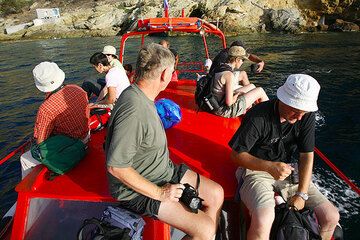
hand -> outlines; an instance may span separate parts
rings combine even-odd
[[[272,175],[275,180],[281,180],[281,181],[288,177],[294,169],[291,165],[281,162],[271,162],[271,166],[269,167],[267,172]]]
[[[289,206],[293,206],[298,210],[300,210],[304,208],[305,204],[305,200],[299,196],[298,195],[294,195],[290,200],[289,204],[291,205]]]
[[[264,61],[260,61],[262,62],[257,63],[258,67],[256,71],[258,73],[262,71],[264,67],[265,64]]]
[[[88,105],[88,109],[89,107],[91,109],[96,107],[96,104],[94,103],[89,103]]]
[[[178,202],[180,197],[181,197],[184,189],[184,185],[182,184],[172,184],[168,183],[161,187],[160,199],[158,200],[163,201],[171,201]]]

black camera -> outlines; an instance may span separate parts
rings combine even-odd
[[[180,196],[180,201],[190,208],[191,211],[195,213],[198,213],[198,209],[199,209],[202,207],[202,203],[203,199],[202,200],[199,196],[198,198],[198,193],[196,189],[189,184],[185,182],[184,187],[185,187],[183,191],[181,198]]]
[[[299,175],[298,164],[296,163],[292,163],[290,164],[294,169],[291,173],[290,177],[292,185],[293,184],[298,184],[299,182]]]
[[[253,64],[249,67],[251,68],[251,72],[254,74],[256,74],[258,69],[259,69],[259,64]]]

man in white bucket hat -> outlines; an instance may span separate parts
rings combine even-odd
[[[52,62],[42,62],[33,68],[33,76],[36,86],[41,92],[45,93],[45,99],[38,109],[34,130],[34,140],[35,138],[38,145],[46,140],[51,136],[58,135],[64,135],[76,139],[83,140],[84,143],[88,141],[89,135],[89,118],[88,99],[85,91],[78,86],[72,84],[64,85],[65,73],[60,69],[56,63]],[[22,176],[24,177],[30,172],[31,168],[41,163],[32,158],[28,151],[21,156]]]
[[[240,197],[251,213],[251,224],[248,233],[248,239],[269,239],[270,231],[275,215],[274,209],[275,205],[274,191],[279,192],[289,204],[300,210],[305,206],[314,209],[321,227],[321,239],[330,239],[339,219],[339,214],[336,208],[325,196],[321,194],[311,181],[314,157],[315,137],[315,113],[318,109],[317,102],[320,86],[316,80],[309,75],[301,74],[293,74],[288,77],[284,85],[277,90],[277,99],[258,104],[246,114],[240,127],[228,144],[232,149],[231,158],[239,166],[238,175],[243,182],[240,189]],[[297,162],[299,166],[297,173]]]

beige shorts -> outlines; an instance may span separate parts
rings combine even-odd
[[[256,209],[260,208],[269,207],[275,207],[274,190],[280,191],[285,200],[289,200],[296,193],[298,188],[298,184],[292,184],[288,178],[283,181],[275,181],[273,177],[269,173],[261,171],[254,171],[246,169],[243,173],[243,179],[244,181],[240,189],[240,193],[241,199],[247,207],[249,209],[250,213]],[[306,207],[313,208],[329,200],[317,189],[315,185],[311,181],[308,191],[309,198],[305,204]]]

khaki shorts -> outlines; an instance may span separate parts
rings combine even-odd
[[[254,171],[246,169],[243,173],[243,183],[240,189],[240,195],[241,199],[247,207],[249,209],[250,213],[259,208],[270,207],[275,207],[274,190],[280,191],[285,200],[289,200],[296,193],[298,188],[298,184],[292,184],[290,181],[290,177],[285,179],[284,181],[275,181],[273,177],[269,173],[261,171]],[[309,198],[305,203],[305,207],[314,208],[319,205],[329,200],[318,190],[311,181],[308,192]]]
[[[244,96],[242,95],[240,96],[239,96],[236,102],[229,107],[226,105],[223,106],[219,108],[219,110],[215,112],[215,114],[226,118],[234,118],[241,115],[245,113],[246,109],[246,100]]]

